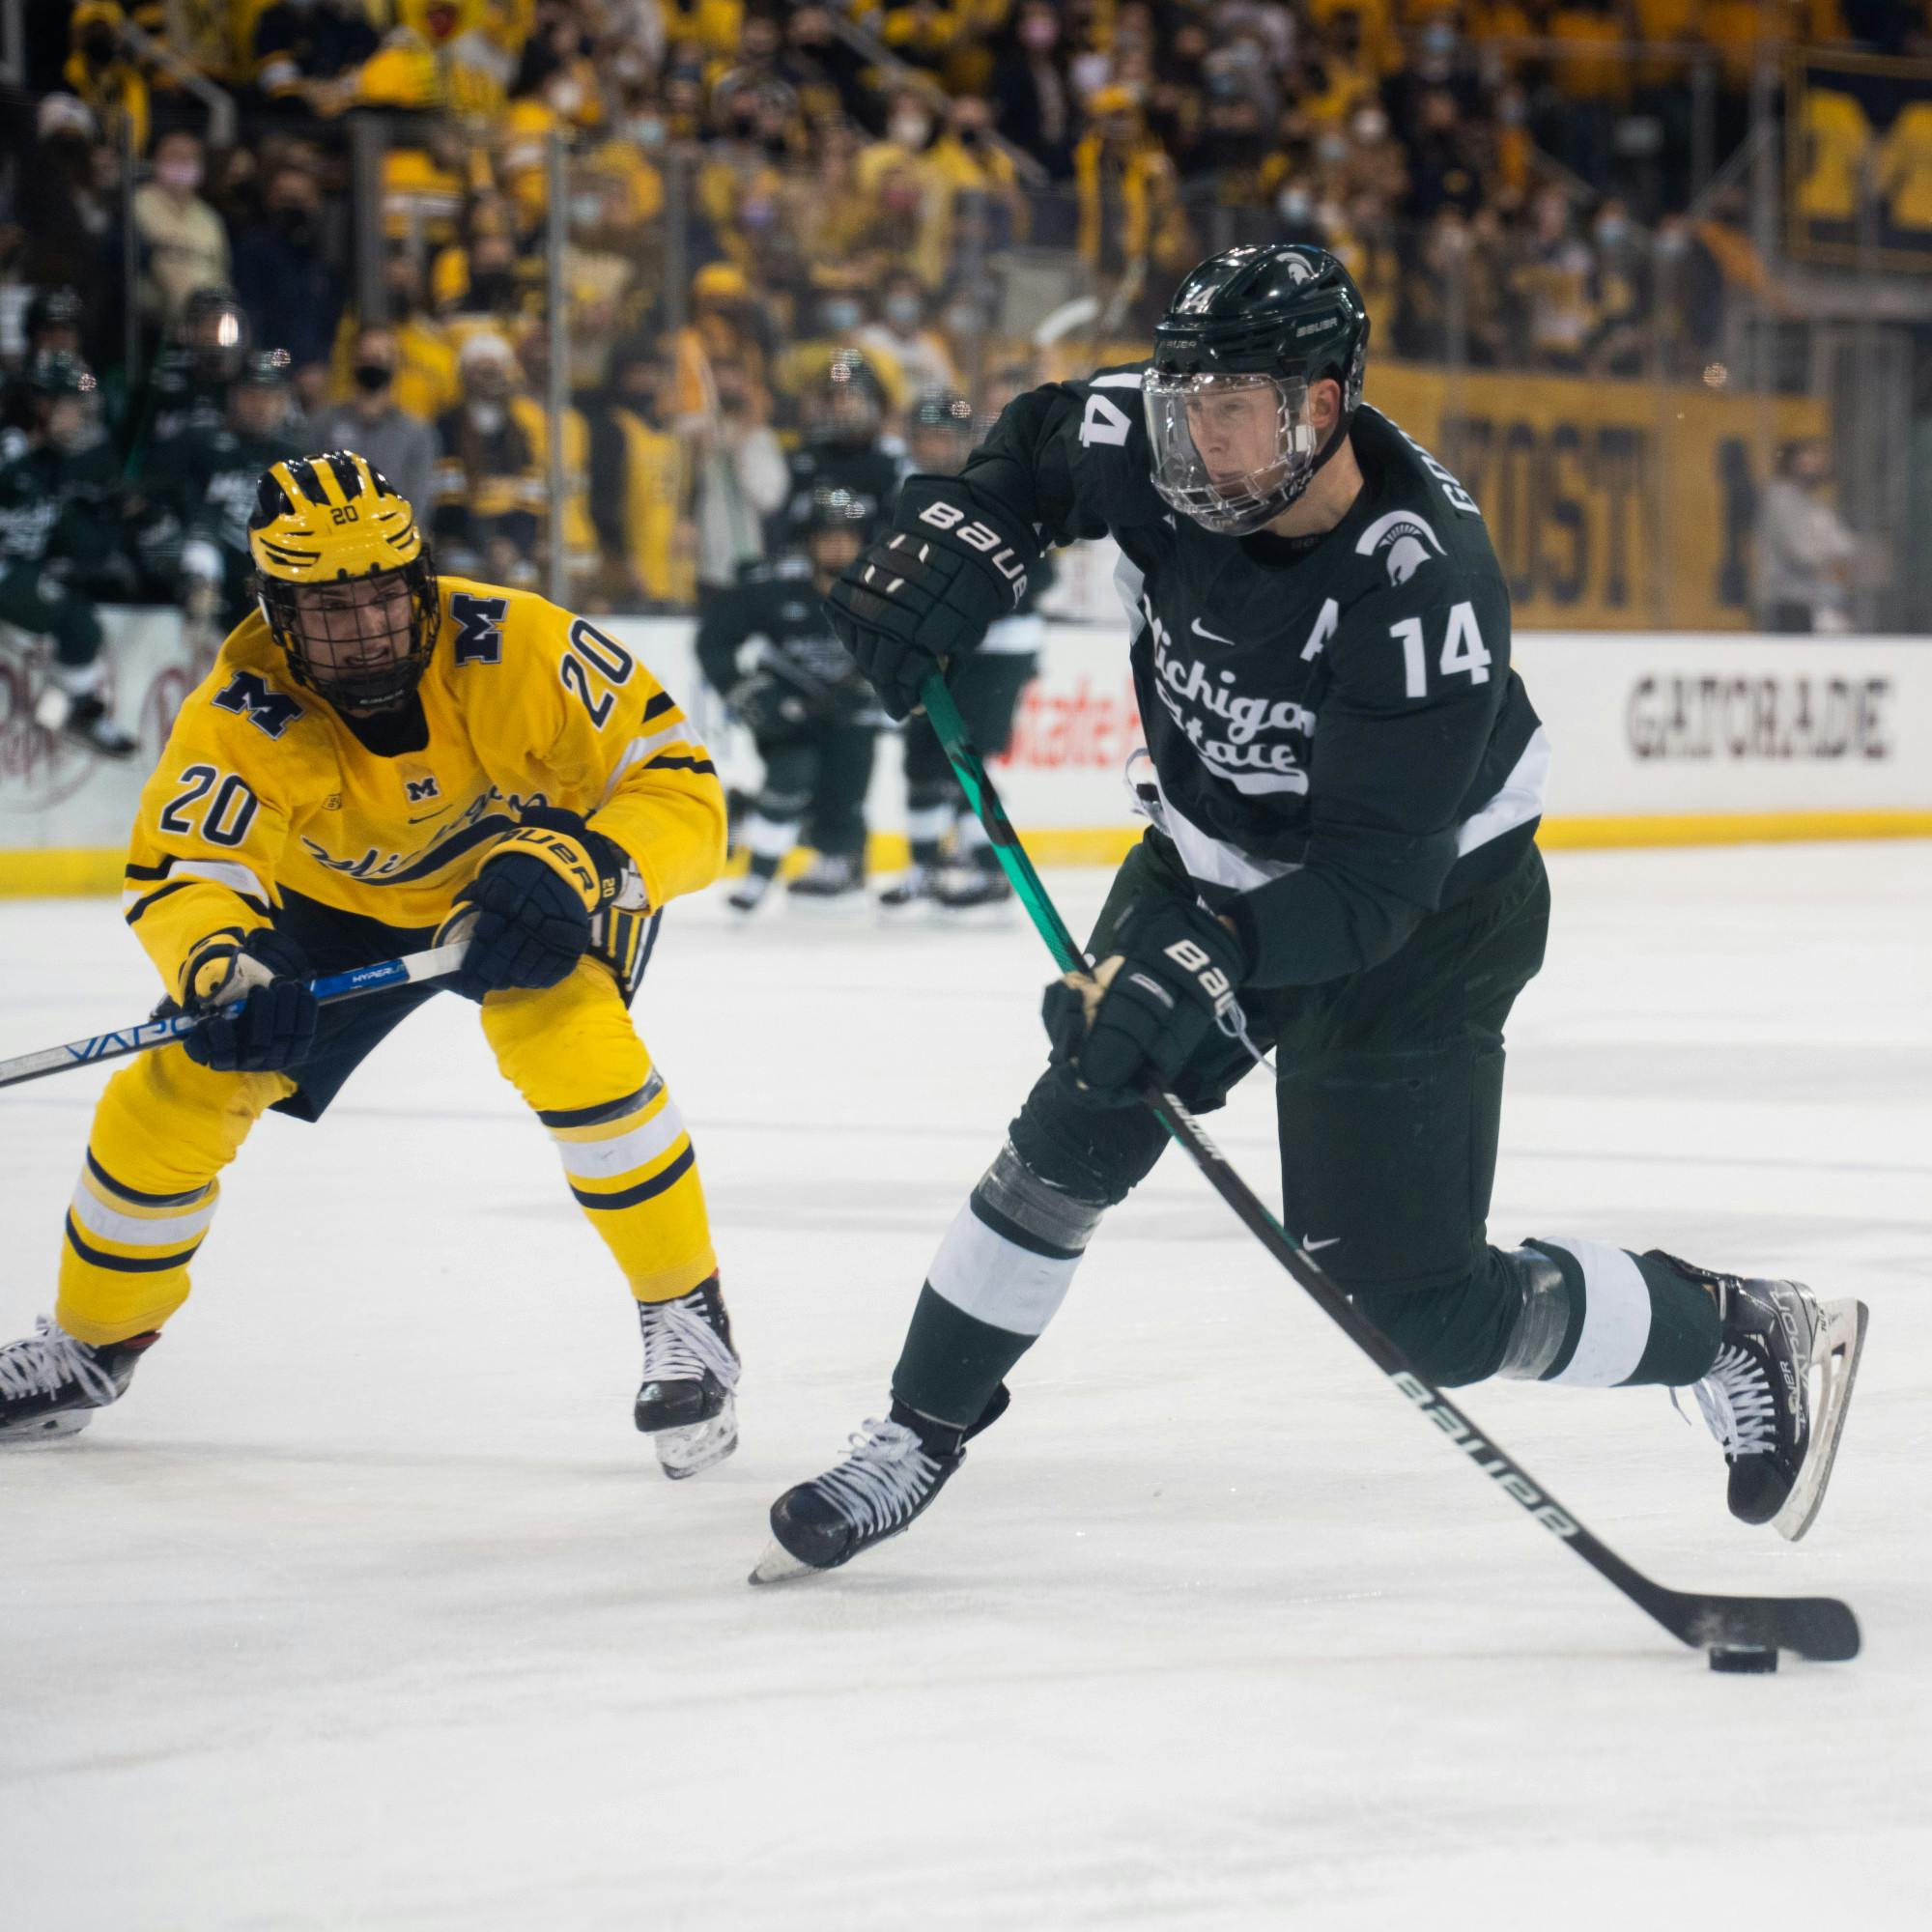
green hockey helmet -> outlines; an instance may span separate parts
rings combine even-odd
[[[1184,279],[1155,331],[1154,355],[1142,386],[1155,489],[1175,508],[1218,534],[1242,535],[1263,527],[1295,501],[1340,444],[1360,399],[1371,325],[1358,290],[1342,263],[1328,251],[1306,243],[1280,242],[1231,248],[1203,263]],[[1341,390],[1340,417],[1323,440],[1308,419],[1307,397],[1311,384],[1333,379]]]
[[[28,373],[28,389],[36,397],[48,402],[64,397],[93,397],[97,392],[97,381],[85,360],[77,355],[64,350],[44,350],[35,357]]]
[[[930,474],[957,474],[974,448],[979,434],[973,407],[964,395],[941,389],[924,392],[914,405],[907,426],[908,450],[916,470]]]
[[[868,359],[855,348],[836,349],[805,396],[803,412],[806,440],[817,446],[853,451],[870,446],[879,434],[889,403],[883,383]]]

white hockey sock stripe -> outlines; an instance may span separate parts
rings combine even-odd
[[[1649,1286],[1629,1252],[1591,1240],[1568,1237],[1539,1237],[1541,1246],[1572,1256],[1582,1275],[1584,1297],[1582,1327],[1571,1359],[1561,1373],[1548,1378],[1552,1383],[1604,1387],[1621,1383],[1635,1372],[1651,1334],[1652,1303]]]
[[[565,1172],[575,1179],[606,1181],[635,1171],[671,1150],[685,1134],[685,1124],[674,1103],[661,1087],[654,1098],[655,1111],[637,1114],[611,1124],[612,1129],[604,1139],[591,1139],[583,1129],[553,1134]]]
[[[953,810],[950,803],[938,806],[909,809],[906,814],[906,831],[909,841],[927,842],[940,840],[954,823]]]
[[[97,1238],[130,1247],[177,1250],[200,1241],[211,1225],[218,1201],[213,1192],[185,1208],[147,1208],[109,1192],[84,1171],[71,1197],[71,1210],[77,1226]]]
[[[744,820],[743,840],[746,849],[754,856],[767,859],[782,859],[797,841],[801,827],[800,820],[779,821],[754,811]]]
[[[926,1275],[927,1283],[937,1294],[969,1316],[1013,1334],[1037,1335],[1047,1326],[1068,1291],[1082,1257],[1048,1257],[1024,1248],[993,1230],[978,1216],[969,1199],[943,1239]]]

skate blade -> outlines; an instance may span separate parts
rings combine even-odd
[[[13,1448],[55,1441],[74,1435],[88,1427],[93,1418],[93,1409],[80,1409],[46,1415],[27,1422],[0,1428],[0,1446]]]
[[[748,1581],[754,1586],[790,1580],[804,1576],[819,1574],[812,1566],[801,1562],[774,1539],[748,1577]]]
[[[720,1463],[734,1452],[739,1442],[734,1405],[728,1398],[721,1412],[701,1423],[657,1432],[651,1436],[662,1470],[668,1479],[676,1481],[687,1479]]]
[[[860,888],[850,892],[834,895],[786,894],[784,902],[789,913],[811,920],[840,921],[864,917],[871,905],[870,896]]]
[[[1009,898],[967,906],[941,906],[939,916],[942,923],[953,928],[1002,929],[1015,923],[1019,909],[1016,900]]]
[[[1812,1425],[1812,1442],[1798,1480],[1772,1524],[1786,1541],[1797,1542],[1806,1533],[1821,1508],[1837,1451],[1868,1325],[1868,1309],[1860,1301],[1844,1299],[1820,1305],[1820,1321],[1809,1365],[1820,1373],[1821,1388]]]

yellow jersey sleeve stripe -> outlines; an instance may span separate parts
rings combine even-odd
[[[625,748],[604,789],[603,801],[608,803],[628,772],[659,753],[675,746],[700,754],[705,750],[690,730],[687,722],[680,716],[677,722],[650,735],[634,738]]]

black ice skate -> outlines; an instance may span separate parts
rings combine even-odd
[[[1012,888],[1002,870],[968,864],[950,867],[941,872],[934,886],[934,896],[943,911],[952,914],[1004,912],[1010,908],[1013,897]]]
[[[637,1429],[653,1436],[660,1464],[668,1478],[678,1481],[717,1464],[731,1454],[738,1444],[734,1393],[741,1366],[731,1342],[729,1319],[716,1275],[683,1296],[668,1302],[638,1303],[644,1349],[643,1376],[633,1411]]]
[[[101,697],[92,693],[71,694],[51,683],[42,692],[34,715],[39,724],[107,758],[123,761],[135,753],[138,742],[112,720]]]
[[[887,915],[902,915],[930,909],[934,905],[933,875],[930,867],[916,862],[892,885],[879,894],[876,905]]]
[[[745,917],[754,913],[766,898],[774,882],[771,875],[749,870],[737,883],[727,896],[725,905],[735,914]]]
[[[0,1444],[42,1440],[74,1434],[88,1425],[94,1410],[115,1402],[127,1389],[141,1354],[160,1337],[156,1330],[109,1345],[92,1346],[77,1341],[47,1317],[40,1317],[34,1337],[0,1347]]]
[[[775,1541],[751,1574],[752,1583],[765,1583],[838,1567],[873,1545],[904,1530],[932,1501],[964,1459],[964,1444],[1000,1417],[1010,1397],[1002,1383],[974,1427],[964,1432],[923,1416],[895,1401],[887,1421],[869,1419],[849,1437],[849,1454],[830,1471],[785,1492],[771,1507],[770,1521]]]
[[[789,881],[786,890],[789,897],[805,904],[832,906],[862,900],[864,893],[863,862],[857,854],[831,854],[815,853],[807,868]]]
[[[1803,1537],[1819,1512],[1841,1435],[1869,1319],[1865,1305],[1850,1298],[1823,1303],[1801,1282],[1726,1277],[1662,1255],[1685,1273],[1714,1289],[1719,1296],[1722,1321],[1720,1348],[1712,1371],[1691,1390],[1730,1466],[1727,1502],[1733,1516],[1749,1524],[1770,1523],[1789,1541]]]

